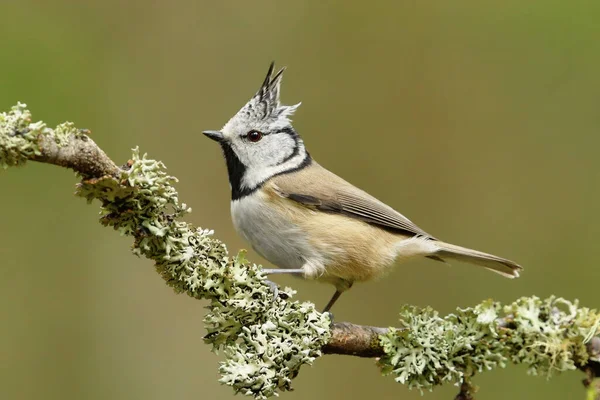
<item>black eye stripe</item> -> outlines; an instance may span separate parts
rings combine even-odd
[[[291,127],[287,127],[278,132],[276,133],[283,133],[287,134],[293,138],[295,139],[299,136],[296,131],[292,128]]]

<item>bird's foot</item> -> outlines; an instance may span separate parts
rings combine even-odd
[[[281,298],[283,300],[287,300],[290,296],[289,294],[284,291],[279,291],[279,286],[274,282],[269,280],[265,280],[265,282],[270,288],[273,294],[273,299]]]
[[[331,329],[333,327],[334,323],[334,316],[331,312],[327,311],[324,311],[323,314],[326,314],[328,317],[330,321],[329,328]]]
[[[270,287],[271,291],[273,294],[273,298],[275,299],[279,297],[279,289],[278,285],[274,282],[269,280],[265,280],[265,283]]]

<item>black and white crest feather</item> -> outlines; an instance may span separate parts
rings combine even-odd
[[[281,78],[282,78],[285,67],[281,68],[273,77],[274,65],[273,61],[270,66],[264,81],[261,87],[257,93],[260,99],[260,101],[264,101],[271,104],[279,102],[279,93]]]
[[[247,116],[261,120],[266,119],[276,120],[281,117],[287,119],[291,116],[300,104],[292,106],[283,106],[280,102],[280,92],[281,84],[285,67],[281,68],[278,72],[274,74],[274,62],[272,62],[262,85],[256,94],[244,107],[240,112],[245,112]]]

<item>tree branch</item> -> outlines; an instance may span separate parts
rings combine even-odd
[[[38,136],[38,144],[41,154],[33,156],[32,160],[55,165],[72,169],[83,177],[96,178],[109,175],[116,177],[120,175],[120,169],[114,163],[96,144],[88,135],[92,132],[85,130],[80,130],[79,132],[69,135],[65,142],[60,144],[56,142],[53,138],[43,135]]]
[[[385,355],[383,347],[380,340],[380,336],[387,333],[388,329],[384,328],[358,325],[345,322],[335,323],[331,326],[331,337],[327,344],[322,349],[324,354],[349,355],[368,358],[381,357]]]
[[[600,315],[595,311],[557,297],[542,300],[535,297],[525,297],[505,306],[490,300],[442,318],[435,311],[407,306],[400,311],[400,328],[380,328],[344,323],[331,324],[328,315],[317,312],[311,303],[301,303],[288,299],[295,293],[287,287],[275,300],[260,267],[249,263],[242,253],[230,258],[223,243],[211,237],[212,232],[191,226],[180,219],[191,210],[179,200],[173,185],[176,179],[166,174],[162,163],[149,159],[134,149],[132,157],[123,167],[118,167],[88,136],[89,131],[76,129],[70,122],[51,129],[41,122],[32,122],[30,113],[22,103],[0,115],[0,163],[4,168],[23,165],[28,161],[36,161],[74,169],[83,179],[75,192],[89,201],[100,200],[102,209],[101,223],[134,238],[134,252],[153,260],[157,271],[175,291],[210,301],[209,312],[205,318],[208,332],[204,339],[214,347],[222,349],[226,359],[221,365],[222,383],[232,386],[235,391],[258,398],[270,397],[280,390],[289,390],[293,379],[303,364],[310,364],[323,353],[376,358],[383,373],[395,375],[396,381],[422,390],[447,381],[461,383],[461,391],[456,399],[472,399],[474,390],[469,380],[473,374],[511,362],[528,364],[530,373],[550,376],[554,373],[578,368],[586,373],[585,383],[592,398],[600,399],[598,380],[600,373]]]

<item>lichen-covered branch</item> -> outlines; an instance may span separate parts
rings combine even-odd
[[[28,160],[43,162],[72,169],[83,177],[101,177],[107,175],[116,177],[120,174],[120,170],[114,163],[89,136],[89,131],[76,129],[73,123],[67,122],[59,125],[54,129],[49,129],[43,121],[31,123],[31,115],[23,103],[14,107],[10,113],[3,113],[0,121],[2,132],[0,136],[0,164],[3,168],[22,165]]]
[[[377,328],[344,323],[331,324],[329,316],[316,311],[313,304],[292,301],[293,290],[286,288],[275,297],[260,267],[247,261],[242,252],[232,258],[223,243],[212,237],[212,231],[196,228],[181,219],[192,210],[180,202],[173,184],[177,179],[168,175],[162,163],[148,158],[134,149],[131,159],[120,168],[89,138],[88,131],[76,129],[71,122],[50,130],[43,122],[32,122],[30,113],[22,103],[7,113],[0,113],[0,165],[4,168],[23,165],[28,161],[37,161],[72,168],[82,177],[75,193],[91,202],[98,199],[101,204],[101,223],[133,238],[135,253],[153,260],[157,271],[176,292],[211,301],[205,320],[208,331],[203,341],[224,352],[225,358],[220,367],[221,382],[231,386],[238,392],[260,398],[276,395],[278,390],[288,390],[302,365],[311,363],[322,354],[339,354],[379,358],[378,363],[383,373],[394,375],[397,381],[422,390],[448,381],[461,384],[460,398],[472,398],[471,375],[510,362],[528,364],[530,373],[550,376],[554,373],[578,368],[586,372],[589,394],[597,395],[600,359],[599,314],[595,311],[556,297],[544,300],[533,297],[520,299],[504,307],[492,300],[441,318],[433,309],[402,308],[399,328]]]
[[[322,349],[325,354],[348,354],[380,358],[378,363],[384,373],[395,375],[396,381],[421,389],[430,389],[444,381],[463,382],[474,374],[497,367],[503,367],[509,362],[528,365],[528,373],[550,377],[555,373],[577,369],[585,371],[591,384],[593,377],[600,376],[600,339],[597,335],[600,322],[600,313],[561,298],[551,297],[545,300],[534,297],[525,297],[505,306],[488,300],[473,308],[461,309],[445,317],[440,317],[437,312],[429,308],[421,309],[408,306],[404,307],[400,317],[401,327],[387,329],[382,334],[381,328],[335,323],[331,341]]]

